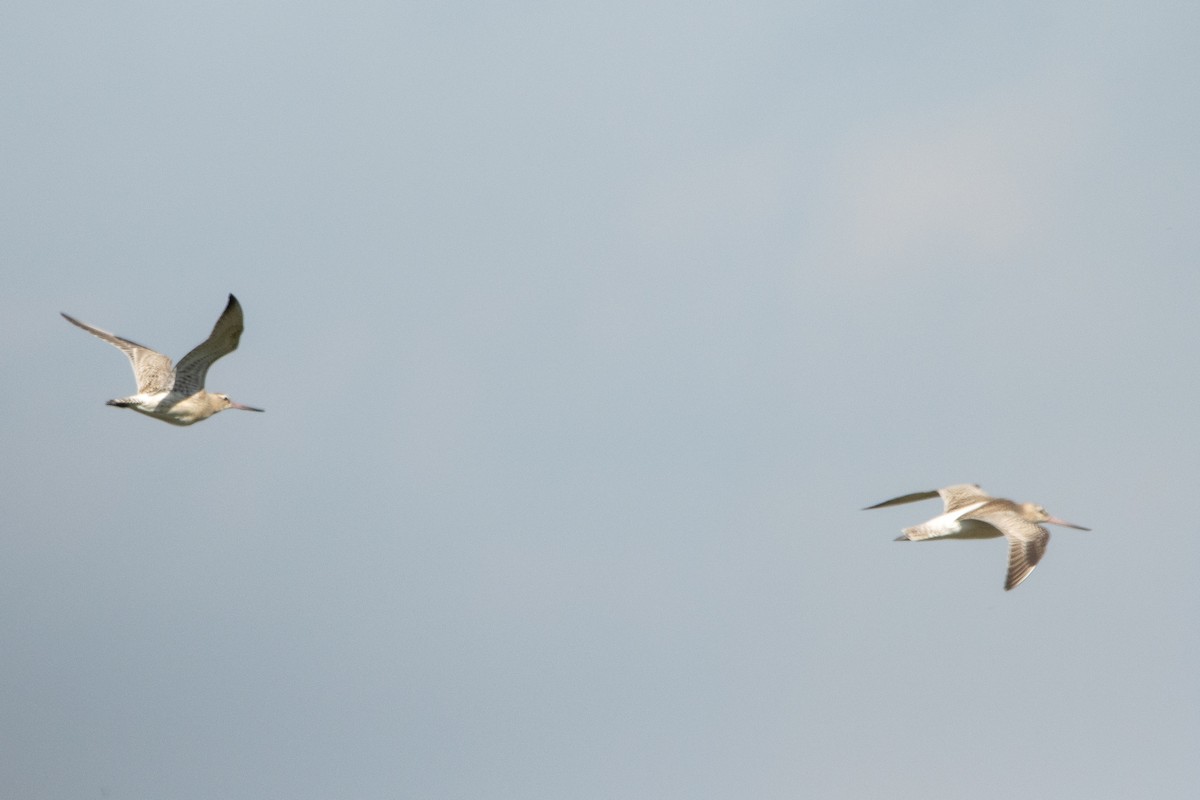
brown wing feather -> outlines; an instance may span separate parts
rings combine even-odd
[[[929,490],[931,491],[917,492],[890,499],[864,508],[863,510],[868,510],[886,507],[928,499],[938,496],[938,490]]]
[[[73,324],[121,350],[130,359],[139,393],[154,394],[171,390],[175,379],[175,373],[170,359],[157,351],[82,322],[62,312],[63,317]]]
[[[942,497],[945,506],[944,511],[949,512],[957,510],[971,504],[993,499],[976,484],[960,484],[939,489],[938,494]]]
[[[1044,555],[1050,536],[1049,532],[1043,527],[1024,518],[1010,504],[1006,506],[985,506],[978,511],[968,514],[969,518],[985,522],[993,526],[1005,536],[1009,544],[1009,561],[1005,589],[1010,590],[1025,580]]]
[[[978,501],[992,499],[976,484],[960,484],[939,489],[912,493],[881,502],[867,507],[863,510],[869,510],[929,499],[940,496],[943,500],[945,506],[944,511],[949,512]]]
[[[244,328],[242,308],[234,296],[230,293],[227,305],[208,338],[182,358],[176,368],[175,390],[184,394],[191,394],[204,388],[207,371],[216,360],[236,350]]]
[[[1049,533],[1044,529],[1040,529],[1041,536],[1032,540],[1022,540],[1014,538],[1009,538],[1009,562],[1005,586],[1005,590],[1010,590],[1018,585],[1027,578],[1044,554],[1049,538]]]

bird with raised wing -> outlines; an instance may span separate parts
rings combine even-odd
[[[73,324],[116,347],[130,359],[137,384],[137,394],[107,401],[107,405],[129,408],[156,419],[180,426],[192,425],[228,408],[259,412],[264,410],[234,402],[227,395],[207,392],[204,387],[207,372],[213,363],[236,349],[244,327],[242,309],[236,298],[230,293],[227,305],[207,339],[184,356],[176,367],[165,355],[144,346],[81,322],[64,313],[63,317]]]
[[[1005,590],[1010,590],[1026,579],[1043,556],[1050,537],[1049,532],[1038,523],[1049,523],[1085,531],[1090,529],[1064,521],[1048,514],[1042,506],[1030,503],[1016,503],[1010,500],[988,496],[977,484],[960,484],[939,489],[905,495],[870,506],[863,510],[882,508],[941,496],[944,504],[944,513],[924,523],[904,529],[897,541],[919,541],[931,539],[973,539],[1006,537],[1010,549]]]

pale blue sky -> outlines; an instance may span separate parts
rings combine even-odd
[[[738,3],[16,3],[0,27],[0,248],[3,393],[0,397],[0,796],[28,798],[889,798],[1193,798],[1200,787],[1199,525],[1185,505],[1197,480],[1200,206],[1200,7],[1193,3]],[[227,413],[185,430],[103,405],[134,387],[122,355],[62,321],[61,311],[179,357],[206,335],[232,291],[247,313],[241,349],[210,371],[209,386],[268,413]],[[961,481],[1046,508],[1095,532],[1055,529],[1046,558],[1025,584],[1006,594],[1002,542],[895,544],[898,529],[937,514],[937,503],[861,512],[886,497]]]

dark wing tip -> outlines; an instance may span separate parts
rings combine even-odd
[[[1022,583],[1032,572],[1036,565],[1024,563],[1019,564],[1010,564],[1006,577],[1004,591],[1010,591]]]
[[[1006,533],[1009,544],[1009,560],[1005,588],[1006,592],[1016,587],[1026,580],[1044,556],[1050,537],[1049,532],[1038,526],[1039,535],[1035,538],[1027,539],[1013,537]]]
[[[933,498],[938,496],[938,490],[925,491],[912,493],[898,497],[893,498],[864,508],[861,510],[868,510]]]
[[[227,329],[232,337],[232,349],[236,349],[238,341],[242,332],[244,315],[239,302],[233,294],[229,294],[227,304],[214,326],[212,335],[216,335],[218,330]]]

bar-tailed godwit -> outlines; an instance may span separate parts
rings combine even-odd
[[[233,402],[227,395],[206,392],[204,386],[207,371],[214,362],[236,349],[244,327],[242,309],[234,296],[230,294],[227,306],[207,339],[184,356],[176,367],[166,356],[151,349],[79,321],[64,313],[63,317],[73,324],[120,349],[131,361],[137,384],[137,394],[107,401],[108,405],[130,408],[148,416],[176,425],[191,425],[229,408],[260,412],[264,410]]]
[[[1010,590],[1026,579],[1044,554],[1050,533],[1038,523],[1049,523],[1086,531],[1090,529],[1050,516],[1042,506],[1030,503],[1016,503],[1010,500],[988,496],[978,485],[960,484],[936,490],[908,494],[867,507],[873,509],[917,501],[940,496],[944,503],[944,513],[924,523],[904,529],[897,541],[917,541],[939,538],[971,539],[1005,537],[1009,546],[1009,561],[1005,590]]]

